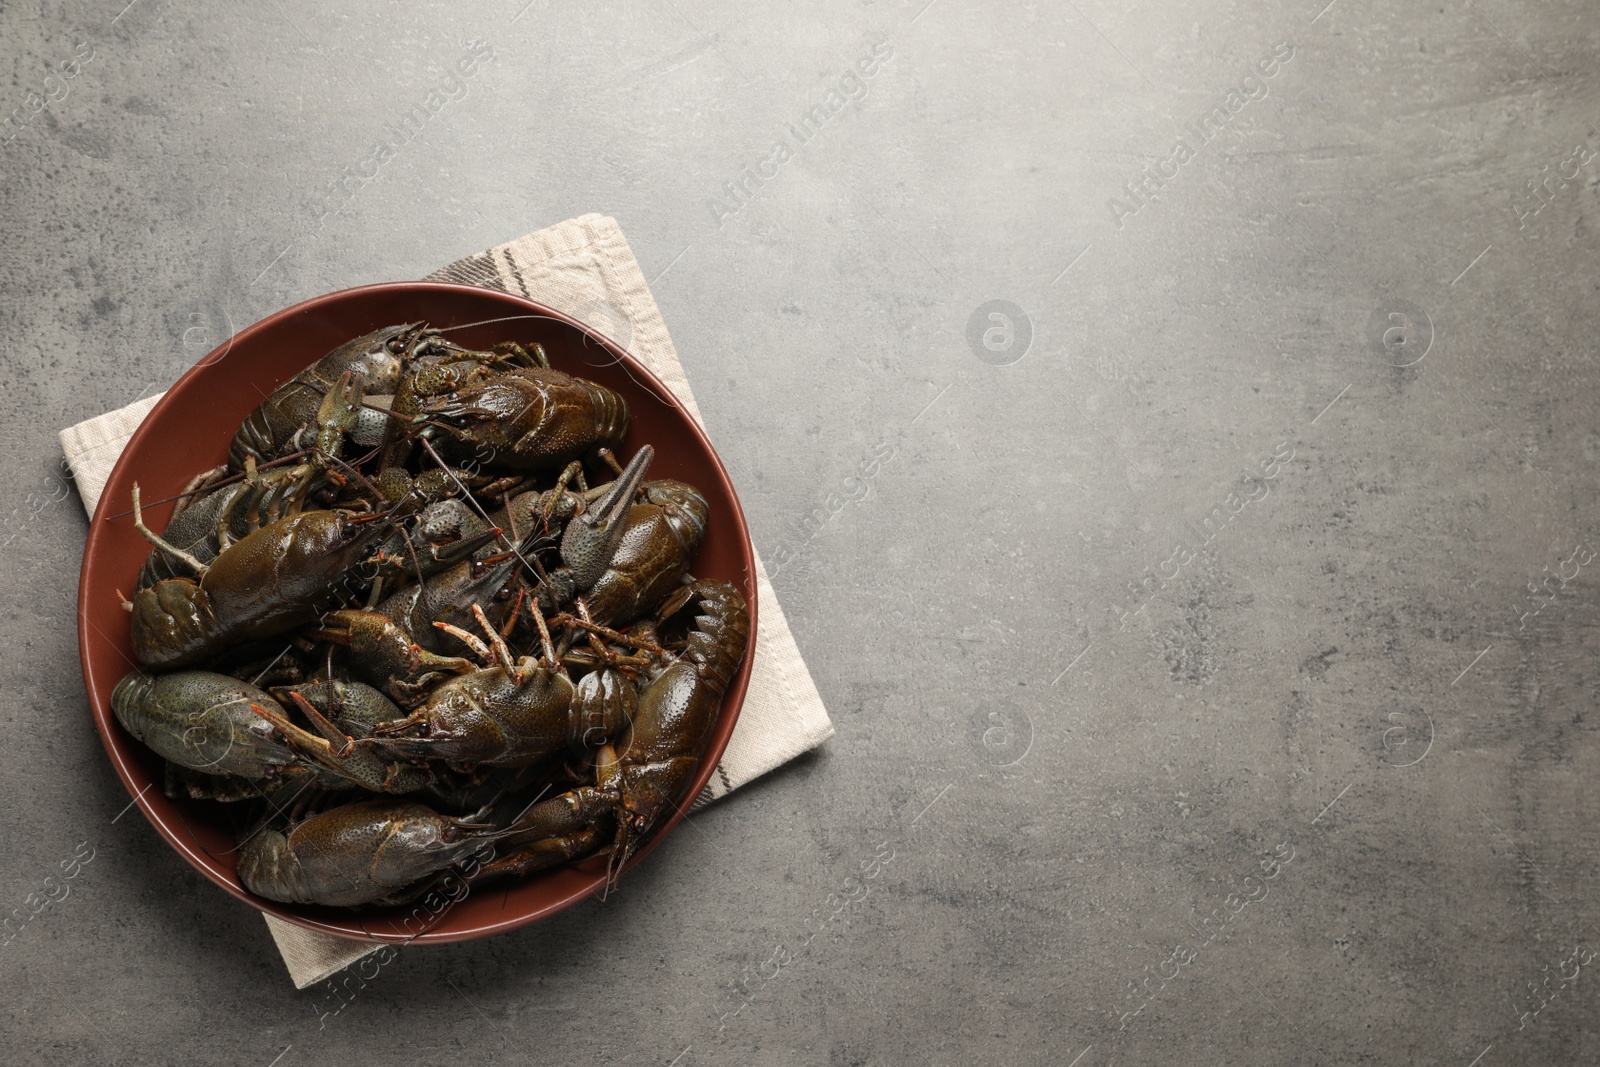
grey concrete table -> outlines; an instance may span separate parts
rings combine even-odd
[[[95,858],[0,951],[0,1040],[8,1063],[618,1063],[633,1064],[1497,1064],[1597,1062],[1597,667],[1596,241],[1600,236],[1600,9],[1578,2],[1175,4],[824,3],[771,9],[688,0],[634,9],[534,3],[73,2],[0,5],[3,64],[0,458],[5,473],[0,910],[19,908],[84,842]],[[326,990],[292,991],[260,919],[197,876],[127,805],[85,714],[72,606],[86,521],[58,481],[56,428],[162,388],[228,332],[309,295],[376,280],[417,277],[451,259],[587,210],[619,218],[652,283],[839,733],[825,749],[697,817],[613,895],[505,937],[402,954],[335,1016]]]

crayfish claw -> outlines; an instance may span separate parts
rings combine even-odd
[[[336,457],[341,453],[343,436],[357,428],[361,418],[363,387],[362,375],[347,369],[328,391],[318,409],[316,446],[320,455]]]
[[[424,768],[406,767],[386,762],[371,749],[340,732],[295,693],[297,704],[333,737],[319,737],[304,730],[282,715],[255,703],[251,703],[251,709],[274,726],[288,744],[319,766],[363,787],[377,792],[396,793],[411,792],[432,782],[432,772]],[[345,743],[336,749],[332,741],[336,739]]]
[[[562,539],[560,554],[578,589],[586,590],[596,582],[610,565],[627,526],[626,518],[640,484],[654,456],[654,448],[647,444],[642,447],[606,492],[568,523]]]
[[[355,740],[341,730],[330,721],[298,691],[291,691],[287,694],[328,743],[339,746],[334,754],[342,758],[347,756],[354,750]]]

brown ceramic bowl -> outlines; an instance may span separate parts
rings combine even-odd
[[[625,396],[633,413],[625,455],[647,441],[658,451],[648,476],[679,479],[697,485],[709,502],[712,518],[693,568],[697,576],[728,580],[741,589],[749,604],[752,636],[756,631],[755,567],[748,532],[732,483],[704,434],[666,387],[614,343],[559,312],[504,292],[449,284],[410,282],[367,286],[313,298],[248,327],[186,373],[163,398],[137,430],[111,475],[89,529],[80,581],[79,630],[81,660],[96,726],[116,771],[151,823],[190,864],[230,894],[268,914],[323,933],[356,940],[397,941],[411,937],[418,925],[401,926],[402,913],[285,905],[258,898],[240,886],[235,867],[235,839],[220,804],[171,800],[163,794],[161,760],[124,731],[111,714],[111,693],[118,680],[132,668],[128,615],[121,609],[116,590],[130,590],[150,547],[134,529],[128,511],[132,483],[138,480],[144,500],[162,500],[176,495],[193,474],[225,460],[230,440],[242,420],[269,392],[338,344],[388,324],[421,320],[439,328],[481,323],[449,334],[453,340],[481,349],[505,339],[543,343],[554,366],[596,381]],[[595,858],[526,879],[470,893],[414,940],[448,942],[480,937],[525,925],[567,907],[601,888],[604,880],[604,858]],[[722,712],[697,775],[671,815],[633,862],[659,843],[682,817],[689,800],[703,790],[734,728],[750,677],[753,647],[724,698]],[[173,509],[169,503],[147,507],[147,523],[161,530]]]

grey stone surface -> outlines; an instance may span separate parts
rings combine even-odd
[[[0,3],[0,291],[3,678],[0,682],[0,911],[21,907],[82,841],[96,851],[69,890],[0,948],[0,1030],[8,1063],[618,1063],[633,1064],[1501,1064],[1600,1061],[1600,974],[1564,979],[1596,945],[1597,580],[1597,535],[1596,272],[1600,10],[1581,2],[1178,4],[827,3],[776,7],[675,0],[663,6],[403,3]],[[335,1016],[328,990],[292,991],[259,917],[202,881],[126,804],[85,713],[73,624],[84,515],[58,491],[56,429],[165,386],[226,333],[304,297],[369,281],[415,277],[464,254],[587,210],[616,215],[647,271],[764,554],[839,733],[825,749],[694,818],[614,895],[510,936],[402,954]],[[376,138],[445,79],[473,38],[494,51],[413,138],[365,179]],[[822,104],[805,141],[785,129]]]

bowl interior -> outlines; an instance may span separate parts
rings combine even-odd
[[[756,633],[755,571],[747,529],[732,485],[704,434],[660,382],[608,340],[554,310],[503,292],[441,283],[394,283],[341,291],[289,308],[244,330],[183,375],[142,424],[115,467],[91,523],[80,582],[79,629],[82,664],[97,729],[117,771],[145,814],[175,849],[212,881],[260,910],[324,933],[365,940],[459,941],[521,926],[567,906],[601,888],[604,862],[596,858],[512,883],[493,883],[450,906],[419,936],[417,919],[401,924],[412,912],[362,912],[272,903],[246,892],[237,880],[231,823],[215,803],[169,800],[163,793],[161,760],[121,729],[110,711],[110,695],[117,681],[133,667],[127,618],[115,590],[130,590],[149,549],[126,514],[135,480],[147,502],[173,497],[196,472],[225,461],[229,442],[241,421],[272,390],[341,342],[393,323],[419,321],[450,330],[451,339],[483,349],[503,339],[542,343],[555,367],[596,381],[626,397],[633,417],[624,456],[648,441],[657,449],[649,477],[685,480],[702,490],[712,517],[693,567],[696,576],[732,581],[745,594]],[[665,837],[706,783],[733,730],[753,662],[753,643],[723,702],[722,713],[698,773],[676,810],[634,862]],[[173,504],[147,506],[146,523],[159,531],[168,520]]]

